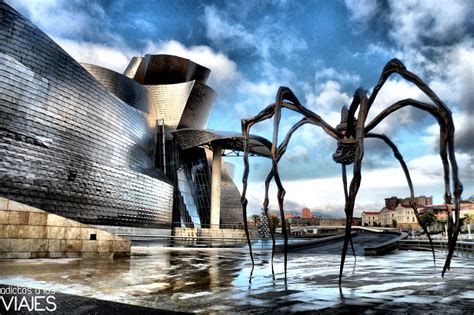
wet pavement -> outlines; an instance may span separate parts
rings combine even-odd
[[[461,313],[472,314],[474,307],[474,260],[455,256],[450,270],[443,279],[440,274],[445,254],[437,253],[437,268],[433,267],[431,252],[397,251],[387,256],[373,257],[357,256],[357,263],[350,255],[346,260],[342,292],[342,296],[338,289],[339,255],[306,252],[291,253],[289,257],[287,282],[283,275],[283,258],[281,254],[275,257],[275,279],[273,279],[270,264],[271,254],[267,251],[257,251],[252,283],[248,283],[252,264],[245,249],[220,248],[195,249],[191,248],[135,247],[132,258],[109,261],[99,261],[72,259],[0,260],[0,284],[15,285],[44,289],[53,289],[58,292],[161,309],[185,312],[224,313],[277,313],[300,312],[336,313],[395,313],[406,312]]]
[[[381,233],[373,234],[375,233],[358,233],[352,236],[352,242],[354,247],[354,251],[357,256],[364,256],[364,248],[379,245],[386,242],[394,239],[400,236],[395,234]],[[325,255],[329,254],[340,255],[343,246],[343,242],[341,239],[340,241],[332,242],[309,248],[304,248],[296,250],[292,250],[292,252],[296,252],[310,254],[321,254]],[[348,250],[348,255],[352,255],[350,244]]]

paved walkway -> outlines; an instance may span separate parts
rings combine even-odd
[[[358,233],[352,237],[355,252],[357,256],[364,256],[364,248],[378,245],[388,241],[397,237],[398,236],[393,234],[379,233]],[[299,252],[299,253],[314,254],[333,254],[340,255],[343,245],[343,238],[338,240],[330,243],[323,244],[316,246],[308,248],[304,248],[297,250],[293,250],[294,253]],[[348,249],[348,255],[352,255],[352,251],[350,247]]]
[[[444,253],[437,253],[436,269],[430,252],[398,251],[382,256],[358,256],[357,261],[347,256],[341,295],[338,283],[340,261],[340,253],[336,248],[336,254],[291,253],[288,257],[288,274],[285,282],[283,255],[275,255],[274,263],[275,277],[271,276],[271,251],[257,251],[254,256],[255,266],[251,276],[252,266],[247,250],[232,249],[154,248],[146,248],[127,259],[100,261],[73,259],[0,260],[0,283],[7,285],[40,288],[44,290],[52,289],[69,294],[53,294],[57,300],[57,312],[74,314],[173,313],[164,310],[181,312],[229,314],[282,314],[307,312],[313,314],[472,314],[474,307],[474,260],[454,256],[449,272],[441,278]],[[85,297],[98,297],[101,301]],[[120,304],[128,303],[145,307]],[[116,301],[122,303],[107,302],[102,300]]]
[[[0,284],[0,292],[7,292],[7,288],[18,290],[27,294],[0,294],[0,314],[47,314],[54,309],[53,314],[188,314],[183,313],[157,309],[121,303],[102,300],[74,295],[55,292],[54,295],[44,291],[25,287],[11,286]],[[36,301],[36,307],[33,306]]]

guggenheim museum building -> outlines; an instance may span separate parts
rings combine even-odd
[[[169,230],[173,227],[204,227],[222,228],[243,222],[240,194],[231,178],[231,168],[223,160],[224,153],[242,151],[243,141],[240,133],[222,132],[206,129],[217,93],[206,84],[210,70],[190,60],[170,55],[149,55],[134,57],[122,74],[96,65],[78,63],[48,36],[4,2],[0,3],[0,196],[88,224],[104,226],[143,227]],[[263,138],[252,136],[250,141],[252,153],[263,156],[270,155],[270,143]]]

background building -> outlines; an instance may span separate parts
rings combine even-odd
[[[305,207],[305,208],[302,209],[301,213],[301,217],[306,219],[310,219],[312,216],[310,209]]]
[[[385,206],[379,211],[366,211],[362,212],[362,226],[395,227],[405,229],[419,229],[421,228],[417,220],[414,212],[410,204],[411,200],[411,197],[404,198],[400,198],[393,196],[385,199]],[[432,202],[432,197],[419,196],[414,198],[414,200],[417,206],[417,210],[422,213],[424,208],[429,207]]]

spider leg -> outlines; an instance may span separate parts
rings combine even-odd
[[[454,148],[454,125],[453,128],[453,132],[449,133],[449,137],[446,142],[448,147],[448,156],[451,163],[452,169],[452,173],[454,185],[454,192],[455,214],[455,223],[453,232],[451,233],[451,237],[450,241],[448,245],[448,254],[446,258],[445,264],[443,268],[442,276],[444,276],[446,270],[450,268],[451,259],[455,249],[458,236],[461,228],[460,211],[460,202],[461,196],[463,189],[462,185],[458,177],[458,167],[455,159]]]
[[[304,117],[290,129],[282,143],[278,146],[277,153],[277,163],[279,162],[286,151],[293,133],[298,129],[305,124],[310,123],[314,124],[323,128],[324,129],[323,125],[318,121],[313,121],[307,117]],[[265,184],[265,197],[263,205],[264,212],[268,217],[268,209],[269,199],[268,197],[269,185],[274,175],[273,168],[269,173],[266,179]],[[272,275],[273,273],[273,264],[275,249],[275,240],[274,236],[273,231],[271,231],[272,239]],[[353,249],[354,257],[355,253]],[[296,98],[296,102],[298,102]],[[352,246],[352,239],[351,244]]]
[[[346,219],[345,234],[342,252],[341,257],[339,277],[339,287],[342,283],[342,275],[344,267],[345,258],[347,253],[348,246],[351,239],[351,232],[353,213],[356,195],[360,186],[361,178],[361,171],[360,167],[361,163],[361,158],[358,162],[357,159],[354,164],[354,173],[349,189],[349,197],[347,201],[346,200],[345,211]]]
[[[411,200],[410,205],[414,212],[418,222],[427,236],[429,241],[433,257],[433,262],[436,266],[435,258],[435,254],[434,247],[431,236],[429,235],[427,227],[421,220],[417,208],[416,203],[413,201],[415,197],[414,190],[410,174],[406,164],[401,154],[396,146],[386,135],[382,134],[368,133],[365,138],[377,138],[383,140],[392,150],[395,157],[399,162],[404,172],[409,187]]]
[[[279,146],[277,152],[277,162],[279,162],[284,153],[285,153],[292,135],[298,128],[307,123],[311,123],[311,121],[306,118],[303,118],[297,123],[293,126],[287,134],[284,140]],[[270,183],[274,176],[273,169],[271,169],[265,181],[265,195],[263,204],[264,214],[268,217],[269,193],[269,187]],[[275,249],[275,238],[274,233],[272,229],[273,227],[273,223],[271,223],[271,227],[272,247],[272,256],[271,260],[272,270],[272,274],[274,275],[273,263],[274,259]]]
[[[268,212],[269,198],[269,189],[270,183],[273,178],[273,170],[272,168],[267,176],[266,180],[265,181],[265,194],[264,198],[263,207],[264,213],[267,218],[269,218]],[[272,240],[272,251],[271,260],[272,274],[274,279],[274,268],[273,264],[274,260],[275,248],[276,244],[275,243],[274,226],[272,221],[270,219],[270,232]]]
[[[244,168],[242,181],[243,185],[243,188],[241,197],[242,211],[245,231],[251,259],[252,263],[252,272],[254,265],[254,261],[247,220],[247,209],[248,201],[246,197],[246,193],[248,184],[249,166],[249,162],[248,158],[249,154],[249,146],[250,128],[255,124],[264,120],[271,118],[273,115],[275,104],[272,104],[268,106],[257,115],[252,118],[246,120],[242,119],[241,123],[242,125],[242,131],[244,138]]]
[[[311,123],[321,127],[328,135],[335,139],[342,138],[343,135],[327,123],[318,115],[313,112],[302,105],[301,104],[298,99],[295,95],[292,90],[287,87],[280,87],[278,92],[282,97],[280,102],[281,106],[299,113],[309,120],[309,123]],[[285,100],[290,101],[290,103],[285,101]]]
[[[440,154],[442,159],[445,179],[445,202],[447,205],[451,204],[451,197],[449,178],[449,168],[451,165],[454,191],[455,217],[455,226],[450,234],[448,230],[448,252],[442,274],[443,276],[450,263],[455,246],[460,228],[459,216],[460,208],[460,200],[463,188],[458,176],[458,168],[454,152],[454,124],[452,118],[451,112],[448,107],[444,104],[429,86],[425,83],[415,74],[407,70],[403,63],[396,59],[393,59],[386,64],[378,83],[374,89],[372,94],[369,99],[368,106],[370,107],[379,91],[390,75],[394,73],[398,73],[406,80],[413,83],[429,97],[435,105],[433,114],[440,125],[441,129],[441,137]],[[448,154],[446,151],[446,145],[448,148]]]
[[[246,195],[249,168],[248,158],[250,129],[253,124],[274,117],[274,129],[272,145],[272,172],[268,175],[265,188],[266,192],[264,204],[264,211],[268,212],[268,187],[272,177],[274,177],[278,188],[278,192],[277,196],[282,220],[282,228],[284,237],[285,271],[285,281],[287,270],[287,252],[288,238],[284,216],[283,204],[285,193],[278,171],[278,161],[285,152],[292,134],[301,126],[306,123],[311,123],[321,127],[327,134],[336,139],[342,138],[344,136],[328,124],[319,116],[303,106],[291,90],[286,87],[280,87],[277,93],[276,102],[270,105],[256,116],[247,120],[242,120],[242,130],[244,137],[244,159],[243,190],[241,198],[241,202],[243,207],[244,224],[251,257],[254,266],[254,262],[246,217],[248,200],[247,202]],[[306,117],[293,126],[281,146],[277,147],[278,139],[278,129],[281,116],[281,108],[286,108],[301,114]],[[273,253],[275,244],[273,241],[272,256],[273,263]]]
[[[374,128],[386,117],[390,114],[406,106],[412,106],[426,111],[433,115],[437,120],[440,127],[440,156],[442,160],[444,177],[445,190],[444,201],[448,206],[451,202],[449,167],[451,165],[454,188],[455,219],[455,223],[448,216],[448,252],[442,274],[442,276],[449,267],[450,263],[455,248],[460,226],[459,214],[460,210],[460,200],[463,188],[458,176],[458,168],[454,152],[454,125],[450,110],[445,108],[444,104],[437,98],[433,99],[442,104],[437,106],[421,102],[411,99],[406,99],[393,104],[384,110],[367,125],[366,132],[367,133]]]
[[[279,125],[281,118],[281,109],[283,100],[288,98],[284,96],[287,95],[291,98],[291,94],[288,91],[292,92],[288,88],[280,87],[277,93],[276,98],[274,116],[273,115],[274,123],[273,129],[272,154],[272,166],[273,174],[278,191],[277,196],[281,219],[281,223],[282,231],[284,238],[284,267],[285,283],[287,278],[287,263],[288,257],[287,253],[288,247],[288,233],[284,216],[284,199],[286,192],[282,184],[281,179],[279,175],[278,164],[278,139]]]
[[[355,153],[355,159],[353,169],[353,176],[349,188],[349,192],[345,207],[346,222],[345,235],[341,257],[339,277],[339,288],[342,283],[342,275],[344,267],[345,258],[347,253],[348,244],[351,237],[351,231],[353,214],[355,201],[361,182],[361,167],[364,154],[364,135],[365,137],[364,127],[368,112],[367,101],[367,97],[363,89],[359,88],[355,92],[351,108],[355,106],[352,105],[359,103],[360,105],[360,109],[358,115],[357,125],[355,131],[355,136],[358,144]],[[349,125],[349,118],[348,123]]]
[[[344,192],[345,198],[346,203],[348,198],[347,182],[346,165],[342,164],[342,175]],[[350,239],[350,243],[352,251],[355,261],[357,261],[357,260],[353,244],[352,236]]]
[[[286,223],[284,217],[284,211],[283,207],[285,193],[278,170],[278,150],[277,146],[278,140],[279,123],[281,118],[281,106],[303,114],[310,122],[319,126],[328,134],[334,138],[339,138],[343,136],[328,124],[319,116],[302,106],[295,94],[288,87],[280,87],[277,93],[275,105],[274,124],[274,129],[272,145],[272,165],[273,173],[278,190],[277,196],[282,220],[282,230],[284,238],[284,262],[285,278],[286,280],[287,267],[288,234],[286,228]],[[299,127],[298,124],[305,124],[300,122],[295,125],[296,128],[292,129],[287,136],[288,140],[292,133]],[[282,151],[286,150],[288,143],[284,144]],[[289,101],[289,103],[284,101]]]
[[[432,100],[435,106],[432,106],[434,110],[433,114],[446,133],[447,133],[446,138],[441,135],[441,139],[445,138],[446,140],[441,140],[446,143],[450,142],[451,146],[454,142],[446,139],[451,138],[450,134],[454,132],[454,125],[452,119],[451,111],[449,109],[439,98],[429,86],[415,74],[407,70],[403,63],[397,59],[391,59],[384,68],[382,74],[369,99],[368,103],[369,109],[375,99],[375,98],[385,82],[393,73],[397,73],[410,82],[414,84]],[[451,204],[451,196],[449,184],[449,165],[446,151],[440,148],[440,154],[443,161],[443,165],[445,176],[445,204]],[[462,186],[457,175],[457,165],[454,154],[454,150],[449,156],[450,163],[453,170],[453,178],[455,190],[459,193],[459,199],[462,191]]]

